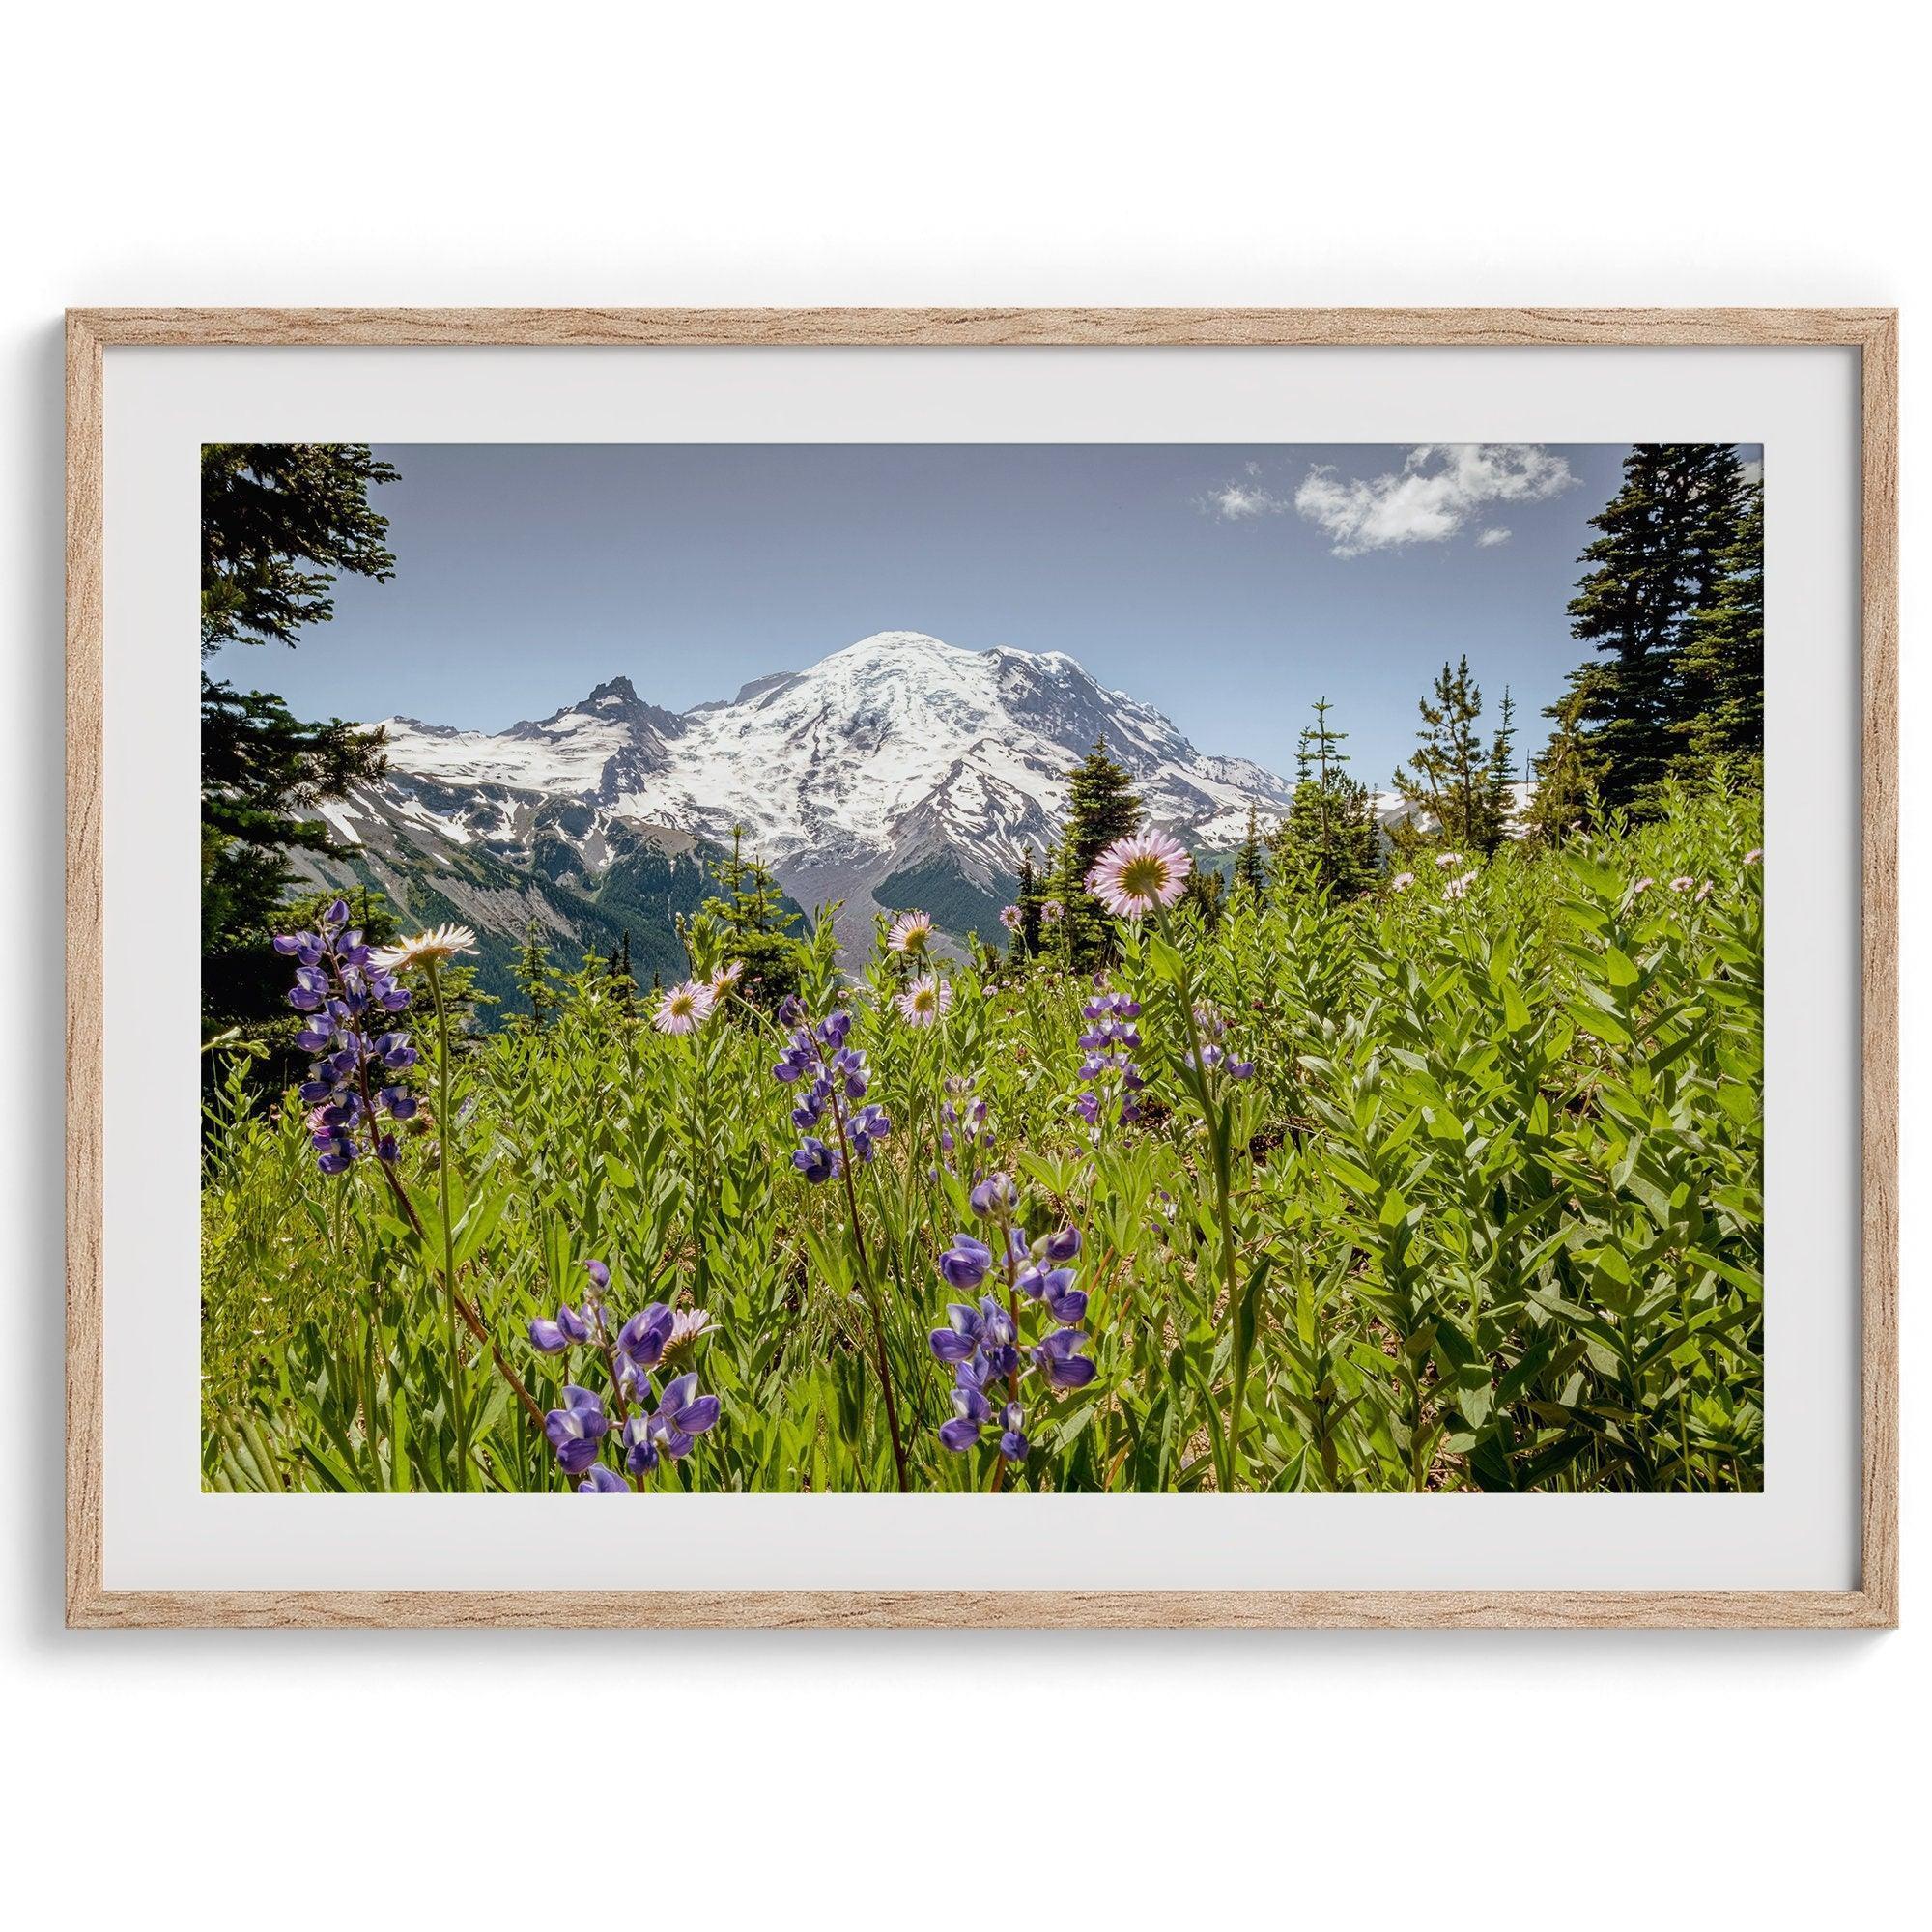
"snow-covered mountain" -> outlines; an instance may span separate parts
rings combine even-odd
[[[847,939],[868,938],[874,911],[922,902],[949,928],[987,930],[1029,846],[1037,858],[1053,840],[1066,807],[1066,773],[1100,739],[1132,775],[1151,817],[1208,848],[1238,841],[1252,802],[1267,820],[1287,810],[1291,787],[1281,777],[1245,761],[1202,754],[1162,713],[1100,683],[1064,653],[958,649],[921,633],[894,631],[871,636],[803,669],[755,679],[732,697],[675,714],[648,703],[620,676],[545,719],[487,734],[399,718],[384,719],[390,772],[384,782],[327,809],[344,843],[415,847],[425,856],[461,851],[594,883],[617,854],[653,841],[668,849],[729,842],[734,825],[800,905],[843,899]]]

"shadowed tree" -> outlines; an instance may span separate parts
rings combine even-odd
[[[1577,722],[1589,740],[1605,806],[1646,809],[1685,751],[1688,689],[1683,672],[1685,651],[1723,594],[1745,505],[1743,469],[1734,448],[1723,444],[1658,444],[1634,447],[1624,462],[1624,481],[1615,497],[1590,522],[1601,534],[1582,553],[1589,569],[1569,606],[1574,638],[1594,644],[1600,655],[1572,673],[1572,689],[1582,699]]]
[[[343,720],[304,724],[273,693],[239,690],[203,672],[202,684],[203,1009],[207,1029],[266,1018],[244,957],[266,944],[292,879],[284,858],[289,849],[326,850],[333,843],[316,808],[383,772],[382,733],[360,731]],[[362,445],[209,444],[202,451],[201,639],[204,657],[230,642],[295,644],[303,629],[332,617],[334,579],[343,572],[387,581],[395,561],[384,544],[387,523],[369,504],[368,492],[396,473]]]
[[[1133,833],[1141,825],[1142,800],[1132,791],[1130,775],[1107,753],[1103,736],[1086,759],[1068,775],[1069,811],[1055,870],[1057,895],[1064,903],[1069,963],[1076,970],[1091,970],[1108,955],[1113,928],[1099,905],[1085,889],[1085,879],[1102,851],[1111,843]]]

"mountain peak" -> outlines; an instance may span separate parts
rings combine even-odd
[[[874,633],[833,654],[822,662],[920,654],[956,657],[976,655],[924,633],[911,630],[895,629]]]
[[[631,703],[638,702],[638,695],[630,677],[619,674],[598,685],[589,693],[584,705],[593,705],[607,697],[615,697]]]

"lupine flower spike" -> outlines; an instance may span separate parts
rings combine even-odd
[[[1067,1225],[1030,1243],[1017,1223],[1021,1196],[1010,1177],[999,1172],[979,1182],[969,1198],[976,1216],[994,1224],[1001,1259],[992,1244],[961,1232],[937,1261],[940,1275],[953,1291],[971,1294],[998,1266],[1005,1279],[1006,1298],[995,1293],[947,1304],[947,1325],[930,1331],[929,1350],[936,1361],[953,1370],[952,1414],[937,1431],[942,1447],[962,1455],[977,1446],[988,1429],[996,1431],[999,1455],[1006,1463],[1023,1463],[1031,1453],[1020,1394],[1023,1376],[1031,1369],[1052,1391],[1078,1388],[1094,1378],[1096,1364],[1079,1351],[1087,1339],[1076,1324],[1084,1319],[1089,1301],[1070,1265],[1083,1245],[1079,1229]],[[1021,1342],[1020,1325],[1035,1307],[1055,1324],[1029,1347]]]
[[[394,1134],[376,1116],[403,1122],[417,1114],[419,1104],[401,1077],[420,1057],[405,1033],[378,1030],[385,1018],[409,1008],[411,996],[349,923],[349,905],[339,897],[325,909],[317,930],[275,936],[274,951],[298,963],[287,1002],[303,1019],[296,1043],[313,1058],[308,1078],[298,1087],[319,1169],[326,1174],[341,1174],[367,1152],[392,1164],[400,1154]]]
[[[802,1010],[789,1003],[781,1015],[795,1026],[784,1051],[773,1069],[775,1079],[789,1086],[806,1082],[790,1118],[803,1138],[791,1163],[814,1186],[837,1176],[841,1169],[840,1131],[854,1160],[866,1165],[874,1157],[877,1144],[893,1131],[890,1117],[877,1105],[863,1105],[870,1080],[865,1053],[846,1044],[852,1022],[850,1010],[839,1009],[814,1027],[805,1021]],[[815,1132],[830,1114],[834,1125],[830,1142]]]

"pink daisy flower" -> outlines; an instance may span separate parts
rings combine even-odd
[[[1044,924],[1054,924],[1061,922],[1065,914],[1065,905],[1059,898],[1048,898],[1043,901],[1040,908],[1040,919]]]
[[[1688,875],[1678,875],[1669,882],[1672,891],[1681,895],[1690,893],[1695,885],[1694,877]]]
[[[668,1357],[690,1347],[702,1337],[715,1331],[716,1324],[705,1310],[695,1308],[687,1308],[674,1313],[669,1333],[663,1346],[663,1356]]]
[[[890,951],[916,956],[923,955],[928,950],[933,932],[933,923],[929,915],[920,911],[911,911],[899,914],[888,932],[885,944]]]
[[[741,978],[745,969],[744,960],[734,959],[720,967],[713,975],[709,983],[709,987],[714,1003],[723,1002]]]
[[[1391,891],[1406,892],[1416,882],[1414,872],[1405,871],[1394,876],[1390,882]]]
[[[951,984],[929,973],[912,980],[905,990],[896,996],[895,1003],[901,1014],[908,1024],[919,1027],[932,1027],[949,1009],[953,996]]]
[[[1435,863],[1437,868],[1445,871],[1463,863],[1463,855],[1459,852],[1447,851],[1436,856]]]
[[[1009,904],[1002,908],[998,916],[1000,923],[1010,932],[1017,932],[1021,929],[1023,918],[1020,908],[1015,904]]]
[[[1133,918],[1172,905],[1179,896],[1193,865],[1189,853],[1177,839],[1160,831],[1149,831],[1114,841],[1100,856],[1086,879],[1087,888],[1115,917]]]
[[[696,1032],[712,1013],[716,999],[710,986],[694,981],[687,981],[664,992],[653,1016],[653,1023],[657,1030],[669,1035],[686,1035]]]
[[[1752,848],[1744,855],[1743,864],[1747,867],[1752,867],[1760,864],[1763,857],[1762,848]]]
[[[1469,888],[1477,880],[1478,874],[1473,868],[1446,882],[1443,890],[1445,898],[1459,899],[1465,895]]]

